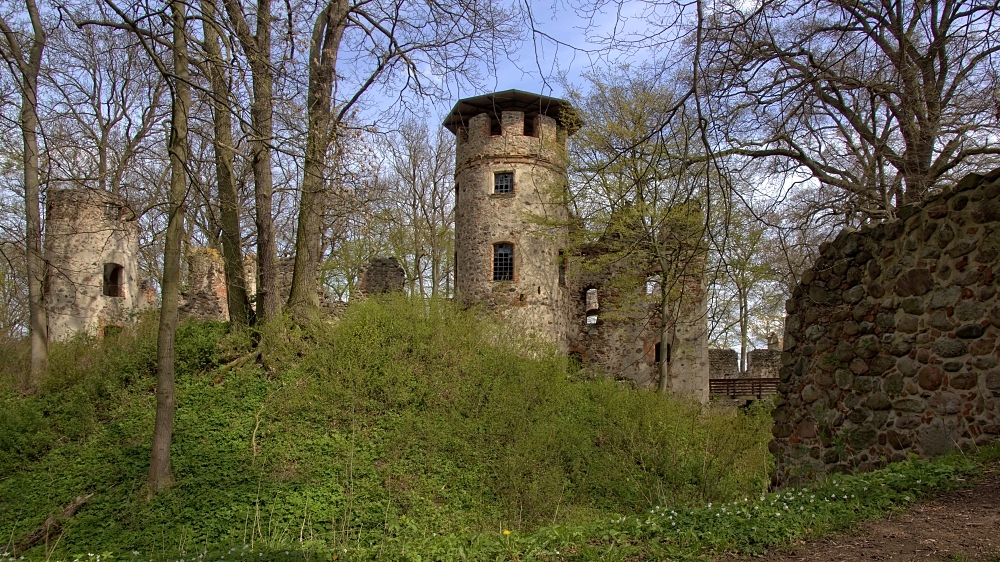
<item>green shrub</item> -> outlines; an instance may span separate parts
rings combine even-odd
[[[392,547],[425,549],[430,557],[504,528],[523,533],[551,525],[583,525],[665,505],[690,506],[759,494],[769,484],[768,416],[764,408],[746,410],[710,408],[603,380],[582,381],[572,374],[569,362],[548,345],[477,311],[463,311],[447,302],[385,298],[353,304],[340,321],[268,327],[266,352],[252,351],[250,332],[228,333],[224,324],[191,322],[177,333],[177,406],[171,458],[176,486],[147,503],[142,501],[155,399],[155,317],[101,341],[79,339],[53,348],[53,371],[38,397],[3,396],[4,408],[16,403],[26,414],[0,417],[0,452],[15,463],[0,479],[0,534],[17,538],[76,496],[92,492],[96,494],[66,526],[58,551],[200,552],[234,544],[279,551],[290,543],[320,552]]]

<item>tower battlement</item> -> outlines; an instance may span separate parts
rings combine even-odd
[[[568,163],[566,146],[568,137],[579,128],[579,118],[570,104],[563,100],[515,90],[501,92],[460,100],[444,122],[444,126],[456,135],[456,171],[485,158],[524,159],[536,164],[564,170]]]

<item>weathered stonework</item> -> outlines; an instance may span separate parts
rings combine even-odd
[[[655,386],[660,376],[656,354],[662,337],[658,302],[646,294],[645,264],[630,264],[628,275],[636,281],[625,287],[612,270],[595,273],[582,262],[591,259],[583,253],[570,255],[567,198],[567,139],[578,125],[574,109],[564,101],[513,90],[459,101],[444,125],[456,135],[456,194],[455,201],[456,261],[455,287],[458,299],[466,305],[482,305],[556,343],[565,352],[574,353],[612,375],[646,387]],[[671,335],[673,363],[668,370],[671,390],[706,402],[708,397],[707,313],[702,270],[685,279],[675,323],[666,331]],[[494,251],[499,244],[513,247],[513,267],[510,279],[494,280]],[[499,174],[513,174],[513,190],[496,189]],[[593,288],[602,304],[594,310],[586,297]]]
[[[81,332],[101,336],[106,326],[120,323],[138,304],[137,276],[138,232],[134,216],[122,198],[104,191],[81,189],[52,189],[47,195],[44,244],[46,265],[45,301],[48,317],[49,340],[67,339]]]
[[[1000,254],[1000,173],[999,169],[984,176],[972,174],[947,191],[920,204],[901,208],[898,220],[858,231],[844,230],[833,242],[822,245],[816,265],[806,272],[787,304],[784,347],[770,449],[776,456],[778,483],[796,482],[834,472],[862,471],[915,454],[926,457],[995,441],[1000,433],[1000,369],[998,365],[1000,314],[995,275]]]
[[[393,256],[386,258],[374,258],[361,271],[355,287],[355,292],[359,298],[377,294],[385,294],[404,291],[406,276],[405,272],[398,262]]]
[[[474,115],[462,115],[449,127],[456,135],[455,199],[456,265],[455,287],[458,299],[466,305],[483,304],[515,322],[533,329],[565,349],[567,340],[565,308],[569,288],[559,282],[560,251],[568,247],[568,210],[565,203],[568,158],[566,139],[572,131],[560,117],[560,112],[572,110],[564,101],[534,95],[532,127],[536,136],[525,136],[525,110],[505,110],[504,99],[491,103],[492,111],[475,110]],[[502,243],[513,245],[513,277],[507,281],[493,281],[493,245]],[[496,173],[513,173],[513,190],[509,193],[493,193]]]
[[[739,367],[739,354],[736,350],[729,348],[723,348],[721,349],[709,349],[710,377],[714,379],[732,378],[736,378],[740,376]]]
[[[613,265],[599,259],[602,252],[599,244],[586,248],[570,262],[567,283],[569,290],[565,313],[569,319],[566,330],[569,351],[578,355],[586,363],[597,365],[604,371],[622,380],[628,380],[643,388],[656,388],[660,379],[663,362],[668,378],[668,388],[673,392],[708,402],[709,357],[707,343],[707,316],[702,267],[698,265],[685,275],[683,285],[668,311],[671,319],[664,331],[659,288],[648,280],[659,275],[655,266],[627,259],[619,260]],[[595,299],[588,299],[589,290]]]
[[[223,259],[216,249],[209,248],[190,249],[187,256],[188,268],[187,285],[182,293],[178,309],[181,318],[229,322],[228,303],[228,292]]]
[[[778,378],[781,365],[781,349],[756,349],[750,350],[747,354],[747,374],[748,378]]]

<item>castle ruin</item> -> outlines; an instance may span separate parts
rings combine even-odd
[[[599,244],[584,248],[573,248],[570,241],[571,218],[567,203],[568,163],[567,141],[580,122],[572,106],[564,100],[513,90],[459,100],[443,124],[456,138],[455,196],[456,266],[455,283],[457,298],[467,306],[482,305],[556,343],[564,351],[618,378],[630,380],[642,387],[655,387],[665,369],[671,391],[708,402],[707,312],[702,270],[685,273],[672,325],[664,331],[658,299],[647,293],[647,278],[658,272],[638,258],[620,266],[629,272],[595,268],[589,263],[603,251]],[[661,342],[663,333],[670,334],[670,341]],[[622,284],[623,277],[634,281]]]
[[[101,335],[106,326],[117,324],[139,304],[137,272],[138,230],[134,215],[121,197],[105,191],[78,189],[55,189],[48,192],[44,249],[46,262],[45,292],[48,320],[48,335],[51,340],[67,339],[79,333]]]

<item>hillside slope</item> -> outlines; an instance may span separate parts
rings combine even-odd
[[[399,558],[384,552],[428,548],[434,537],[449,536],[461,547],[482,532],[530,531],[542,525],[581,524],[665,506],[695,505],[761,493],[769,481],[768,420],[765,412],[703,411],[696,405],[633,389],[605,379],[588,380],[550,348],[477,312],[459,310],[445,302],[412,302],[403,298],[353,304],[341,321],[310,327],[286,326],[267,351],[253,345],[255,334],[229,334],[223,324],[191,323],[178,332],[178,401],[172,457],[176,486],[147,502],[144,488],[155,404],[155,319],[148,318],[104,341],[79,340],[52,348],[52,372],[38,396],[20,398],[13,389],[17,350],[0,378],[0,542],[13,544],[78,496],[94,495],[49,538],[48,548],[61,557],[83,552],[130,552],[165,556],[245,545],[277,551],[352,552],[363,558]],[[47,549],[43,543],[27,553],[42,557]]]

